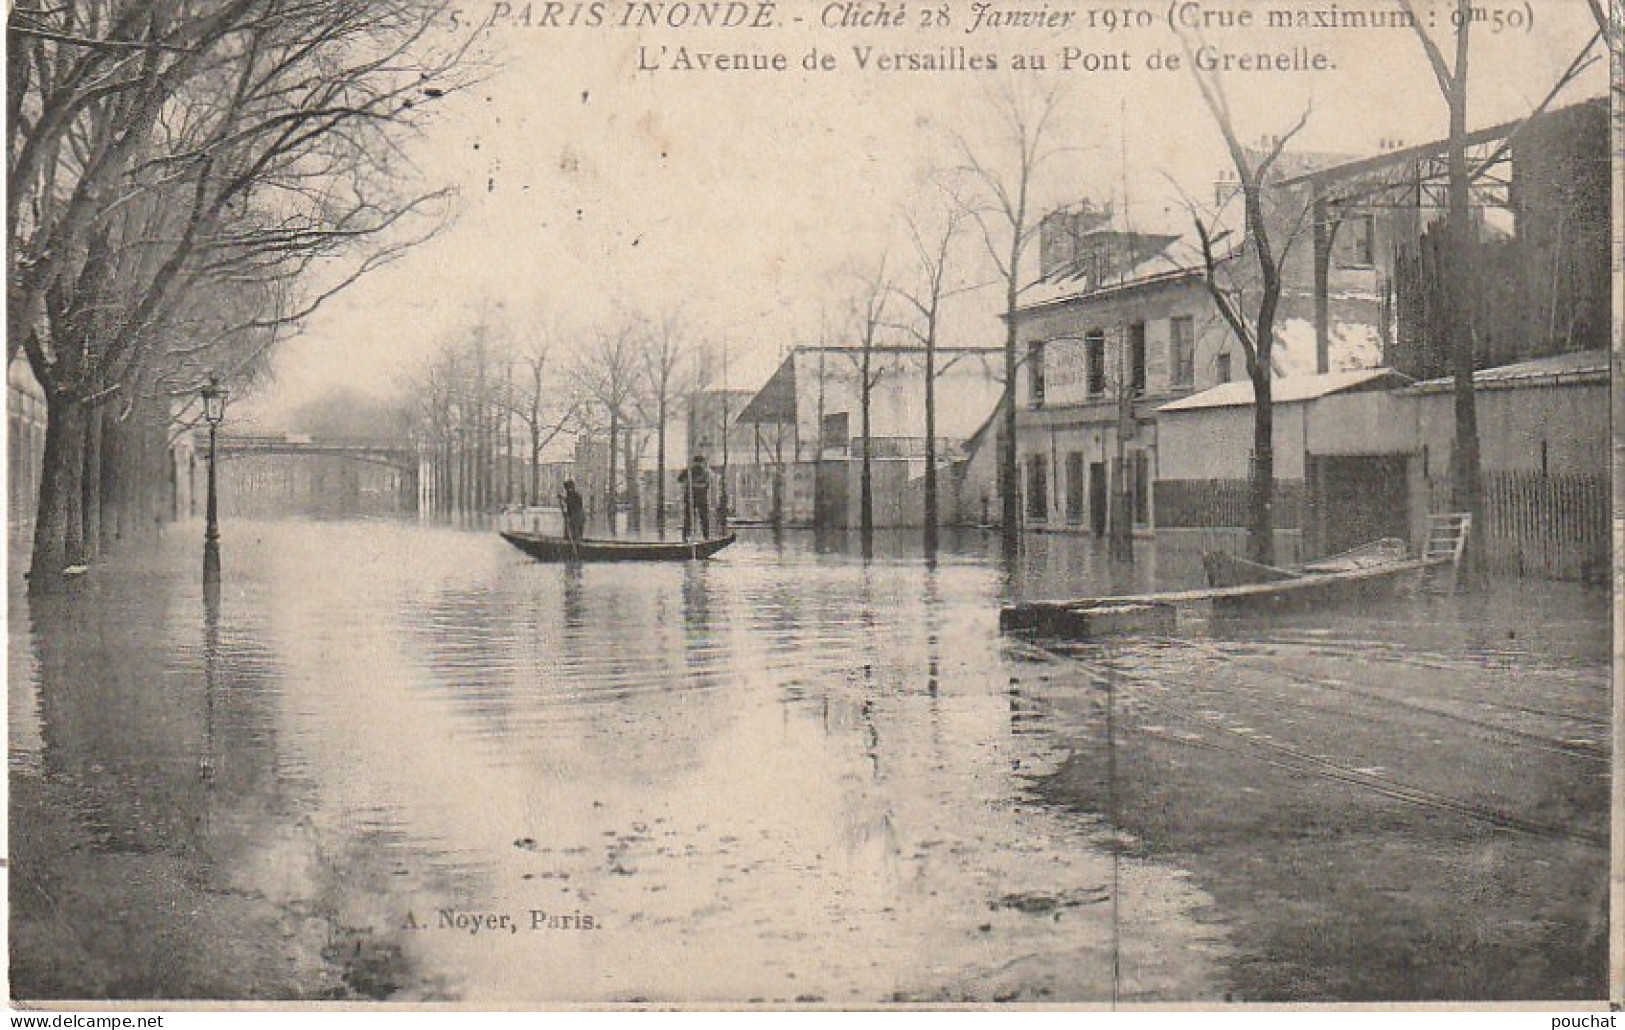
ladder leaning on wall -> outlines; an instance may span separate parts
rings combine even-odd
[[[1428,535],[1423,554],[1424,560],[1439,563],[1430,567],[1425,582],[1431,592],[1450,592],[1459,587],[1461,567],[1470,533],[1472,520],[1471,513],[1431,513],[1428,517]]]

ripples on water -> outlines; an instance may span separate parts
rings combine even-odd
[[[1110,1000],[1114,965],[1123,999],[1199,999],[1219,995],[1223,930],[1194,916],[1205,900],[1181,873],[1142,861],[1122,867],[1115,936],[1107,897],[1112,871],[1098,819],[1035,803],[1027,786],[1100,731],[1054,713],[1036,684],[1077,672],[997,636],[1001,598],[1148,587],[1190,575],[1190,555],[1117,571],[1091,543],[1036,540],[1018,577],[1000,576],[980,535],[961,538],[931,570],[911,558],[912,539],[892,538],[872,563],[800,538],[748,537],[711,564],[540,566],[485,532],[389,522],[233,524],[225,540],[226,588],[218,609],[206,608],[194,582],[196,550],[184,527],[141,565],[102,570],[70,601],[12,602],[11,773],[69,793],[101,849],[146,848],[177,856],[212,889],[251,891],[287,912],[395,951],[413,972],[385,985],[394,995],[496,1002],[651,999],[677,1001]],[[1514,617],[1523,600],[1471,628],[1454,614],[1384,623],[1376,616],[1248,630],[1229,643],[1221,625],[1199,647],[1243,654],[1391,649],[1413,661],[1596,663],[1592,612],[1526,629]],[[508,913],[523,926],[517,934],[471,934],[439,925],[441,911]],[[1201,654],[1151,645],[1138,660],[1172,670]],[[156,976],[135,993],[192,993]],[[158,898],[136,918],[168,919]],[[559,927],[530,930],[532,911]]]

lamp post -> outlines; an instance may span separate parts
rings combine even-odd
[[[205,419],[209,427],[209,445],[207,483],[206,522],[203,567],[203,578],[205,585],[218,585],[221,576],[217,508],[216,443],[218,426],[223,422],[227,390],[220,386],[217,379],[211,376],[201,391]]]

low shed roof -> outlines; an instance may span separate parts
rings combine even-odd
[[[1272,401],[1275,405],[1309,401],[1333,394],[1402,385],[1408,380],[1390,368],[1371,368],[1336,372],[1318,375],[1277,378],[1272,383]],[[1251,406],[1254,402],[1254,391],[1250,378],[1224,384],[1160,406],[1158,412],[1176,412],[1218,408]]]
[[[1610,370],[1610,353],[1601,349],[1566,353],[1479,370],[1473,376],[1477,389],[1594,381],[1607,382]],[[1454,381],[1451,376],[1417,382],[1413,389],[1425,393],[1438,392],[1451,389]]]

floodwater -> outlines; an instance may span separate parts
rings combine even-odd
[[[223,596],[207,604],[197,582],[200,533],[172,526],[158,551],[100,567],[63,598],[10,597],[11,977],[16,997],[385,999],[509,1003],[1197,1002],[1493,995],[1526,974],[1531,996],[1588,996],[1605,950],[1607,597],[1556,585],[1504,588],[1470,603],[1435,599],[1264,625],[1213,623],[1182,639],[1060,653],[998,636],[1000,600],[1188,582],[1194,556],[1167,555],[1115,570],[1092,541],[1037,537],[1016,577],[1001,576],[980,533],[954,539],[934,568],[915,560],[912,538],[883,539],[872,562],[796,535],[752,534],[709,564],[564,567],[536,565],[485,530],[391,521],[232,523],[225,528]],[[1466,978],[1424,973],[1452,918],[1498,943],[1439,960],[1483,966]],[[1395,952],[1393,975],[1359,980],[1361,934]],[[1351,951],[1296,957],[1291,935],[1329,934]],[[1257,868],[1272,852],[1309,870],[1285,886]],[[1403,889],[1419,893],[1355,918],[1346,909]]]

